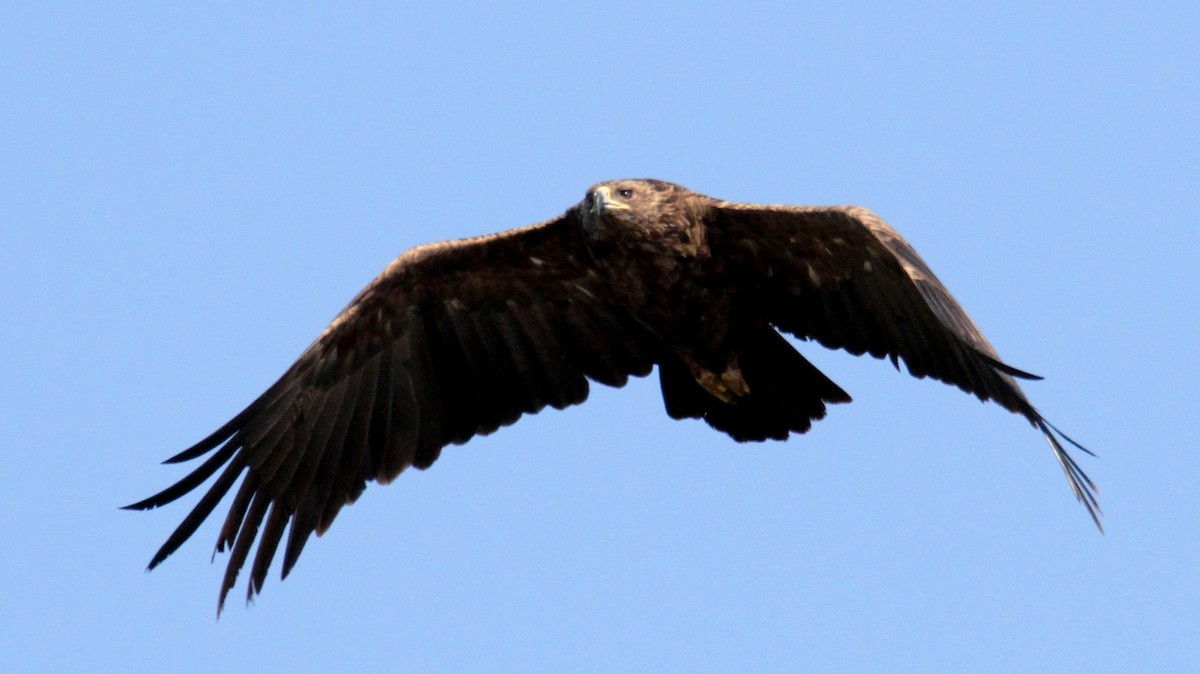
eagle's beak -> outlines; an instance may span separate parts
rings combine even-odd
[[[593,215],[598,216],[608,210],[628,210],[629,206],[613,199],[609,186],[600,186],[595,189],[592,200],[591,209]]]

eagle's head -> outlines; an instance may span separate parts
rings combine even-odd
[[[679,185],[655,179],[623,179],[601,182],[589,188],[583,201],[578,207],[583,229],[589,240],[593,241],[620,238],[641,238],[671,227],[675,221],[690,214],[682,202],[700,196]]]

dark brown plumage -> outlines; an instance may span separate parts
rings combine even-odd
[[[620,180],[591,187],[584,201],[557,218],[500,234],[421,246],[400,256],[357,296],[276,383],[227,424],[167,463],[211,456],[179,483],[127,508],[150,509],[174,501],[216,474],[217,478],[149,563],[152,569],[178,548],[242,478],[217,541],[217,551],[231,551],[220,594],[221,605],[258,539],[246,598],[260,590],[277,547],[284,545],[282,576],[287,576],[312,532],[325,532],[343,506],[356,500],[369,481],[389,482],[409,466],[430,467],[445,445],[462,443],[550,406],[559,409],[585,401],[590,380],[617,387],[658,367],[666,411],[673,418],[700,418],[739,441],[784,439],[825,416],[827,404],[849,402],[851,398],[788,344],[776,329],[846,351],[904,362],[911,375],[942,380],[1027,418],[1047,438],[1076,496],[1100,526],[1094,486],[1062,446],[1063,436],[1032,407],[1013,378],[1037,378],[1003,364],[984,336],[907,242],[874,213],[859,207],[766,206],[720,201],[657,180]]]

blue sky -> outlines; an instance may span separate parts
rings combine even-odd
[[[1198,243],[1194,206],[1200,178],[1200,10],[1195,3],[678,4],[610,3],[440,3],[435,10],[362,3],[342,7],[67,3],[0,8],[0,261],[3,348],[0,520],[4,528],[0,648],[11,671],[719,671],[752,670],[1191,671],[1200,666],[1200,463],[1195,440]],[[1047,376],[1025,390],[1047,417],[1100,455],[1079,459],[1099,486],[1108,534],[1101,537],[1073,498],[1043,439],[1021,419],[945,386],[897,374],[887,363],[799,346],[857,400],[789,442],[742,446],[698,423],[667,420],[653,377],[616,391],[596,385],[587,405],[540,415],[446,452],[435,467],[368,490],[304,556],[285,584],[274,573],[250,609],[236,598],[213,620],[223,560],[210,565],[214,521],[151,575],[142,568],[194,499],[146,514],[117,510],[179,478],[185,469],[157,464],[222,424],[272,382],[358,289],[408,246],[529,224],[562,212],[599,179],[663,177],[724,199],[792,203],[857,203],[876,209],[914,243],[1011,364]]]

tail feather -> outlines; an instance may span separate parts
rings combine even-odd
[[[803,433],[826,414],[826,403],[850,403],[851,397],[809,362],[772,328],[764,327],[744,345],[737,361],[750,392],[727,402],[714,397],[700,386],[687,366],[678,358],[664,358],[658,367],[666,412],[673,418],[702,418],[710,425],[739,441],[784,440],[791,433]]]

